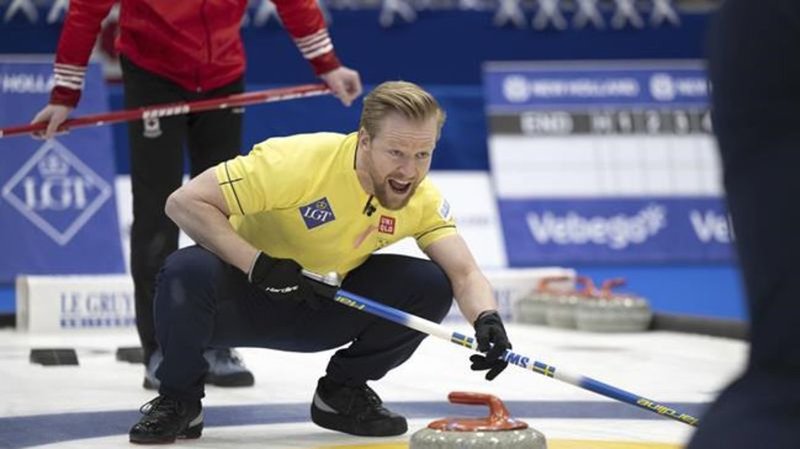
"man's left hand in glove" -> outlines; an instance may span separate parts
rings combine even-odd
[[[512,348],[508,338],[501,319],[496,310],[488,310],[481,313],[476,320],[474,324],[475,334],[478,345],[478,350],[485,355],[474,354],[470,358],[472,364],[470,369],[478,371],[488,370],[485,376],[487,380],[492,380],[498,375],[507,367],[508,363],[501,358],[506,351]]]

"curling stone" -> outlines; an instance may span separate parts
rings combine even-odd
[[[621,294],[613,293],[611,289],[626,284],[624,279],[618,278],[604,281],[600,292],[593,300],[579,303],[575,315],[577,328],[584,331],[599,332],[640,332],[648,329],[653,315],[650,305],[644,298],[631,294]]]
[[[591,279],[585,276],[578,276],[576,280],[579,288],[568,294],[560,296],[556,300],[549,302],[546,312],[546,323],[550,326],[559,328],[574,329],[577,327],[576,320],[576,311],[580,303],[591,300],[596,293],[594,285]]]
[[[516,309],[516,321],[529,324],[546,324],[546,311],[549,303],[564,294],[563,287],[559,289],[555,287],[559,285],[572,285],[570,276],[550,276],[540,280],[537,287],[532,291],[518,300],[515,305]]]
[[[474,449],[491,448],[514,449],[547,449],[545,436],[541,432],[529,427],[525,422],[509,418],[509,411],[498,397],[487,394],[464,392],[451,392],[448,396],[449,401],[456,404],[487,405],[490,410],[489,416],[482,418],[447,418],[431,422],[428,427],[415,432],[410,439],[409,449],[456,449],[467,448]]]

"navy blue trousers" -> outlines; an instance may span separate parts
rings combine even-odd
[[[714,125],[722,158],[728,205],[733,220],[742,271],[747,292],[751,329],[751,351],[745,373],[724,391],[701,420],[698,431],[689,445],[689,449],[800,449],[800,297],[796,282],[800,268],[800,127],[797,119],[800,108],[800,0],[727,0],[721,7],[712,33],[710,67]]]
[[[155,299],[155,318],[156,334],[165,358],[156,373],[161,382],[160,393],[186,400],[203,398],[203,379],[208,368],[202,352],[208,347],[259,347],[298,352],[315,352],[350,345],[334,353],[327,367],[327,376],[337,382],[352,385],[379,379],[409,358],[424,338],[424,334],[323,298],[315,309],[305,302],[288,299],[274,299],[249,283],[245,274],[202,247],[195,246],[179,250],[168,257],[159,275]],[[439,266],[429,261],[397,255],[374,255],[345,278],[342,286],[349,291],[436,322],[441,322],[452,305],[452,290],[449,281]]]

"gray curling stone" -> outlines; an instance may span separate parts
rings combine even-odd
[[[600,292],[594,300],[579,303],[575,316],[577,328],[584,331],[613,333],[618,332],[640,332],[648,329],[653,315],[652,310],[647,300],[639,296],[628,294],[616,294],[612,292],[613,288],[625,284],[625,279],[611,279],[604,282]]]
[[[571,283],[571,278],[568,276],[551,276],[541,279],[537,287],[527,295],[519,299],[515,304],[516,310],[516,321],[529,324],[546,324],[546,313],[549,303],[564,294],[553,287],[554,283]]]
[[[509,412],[498,397],[487,394],[464,392],[451,392],[448,396],[450,403],[477,405],[488,405],[490,412],[489,416],[482,418],[447,418],[431,422],[428,427],[415,432],[410,439],[409,449],[461,449],[465,448],[476,449],[488,448],[517,449],[547,449],[546,438],[541,432],[529,427],[527,423],[509,418]]]
[[[583,276],[578,276],[576,280],[580,288],[568,294],[564,295],[549,303],[546,312],[546,322],[549,326],[568,329],[574,329],[577,327],[576,318],[576,312],[579,304],[591,300],[596,293],[594,285],[590,278]]]

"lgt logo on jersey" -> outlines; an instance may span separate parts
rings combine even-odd
[[[390,234],[394,234],[395,230],[395,218],[381,215],[379,223],[379,229],[378,229],[380,233]]]
[[[316,200],[309,204],[301,207],[299,210],[307,228],[312,229],[328,222],[332,221],[336,218],[326,197]]]
[[[106,181],[55,139],[50,139],[2,186],[2,197],[42,231],[61,246],[66,245],[112,195],[112,188]]]

